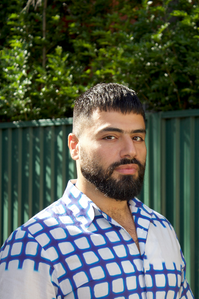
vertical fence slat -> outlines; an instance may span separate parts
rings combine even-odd
[[[33,128],[31,128],[33,127],[29,128],[29,153],[28,170],[29,170],[28,175],[29,176],[28,179],[28,215],[30,219],[32,217],[33,203]]]
[[[190,121],[187,117],[183,122],[183,126],[184,128],[182,136],[183,136],[183,145],[184,149],[183,154],[183,161],[180,162],[184,164],[183,179],[184,190],[183,195],[183,231],[184,236],[183,249],[185,257],[187,264],[187,278],[189,282],[190,280],[191,265],[190,254],[190,222],[190,216],[191,218],[190,211],[190,178],[191,174],[190,167],[190,162],[191,158],[190,147],[191,142],[190,137],[191,134],[190,129]]]
[[[174,178],[173,176],[174,182],[174,202],[173,206],[174,210],[174,221],[173,225],[174,225],[177,236],[180,236],[180,179],[179,181],[180,173],[180,154],[179,156],[180,148],[180,122],[179,118],[176,118],[175,123],[175,127],[174,146]]]
[[[13,228],[12,224],[13,222],[13,210],[12,193],[12,131],[10,127],[8,130],[8,182],[7,186],[8,200],[8,234],[10,234],[12,232]]]
[[[44,132],[43,127],[40,127],[39,133],[40,137],[40,157],[39,155],[40,161],[40,184],[39,189],[40,187],[39,196],[39,208],[41,211],[44,207],[44,166],[43,162],[44,156]]]
[[[67,180],[72,179],[70,178],[75,178],[77,177],[76,172],[76,163],[75,161],[71,159],[70,154],[68,149],[67,154],[68,152],[67,157],[67,161],[68,167],[67,165],[68,171]],[[67,183],[66,181],[65,184]]]
[[[161,213],[166,216],[166,121],[163,117],[161,120],[161,163],[160,161],[161,165]]]
[[[63,192],[63,187],[62,183],[63,181],[62,177],[63,159],[62,161],[63,153],[62,155],[63,149],[63,135],[62,126],[56,127],[56,131],[55,129],[56,135],[56,146],[55,159],[56,157],[55,164],[55,174],[56,178],[55,179],[56,183],[56,187],[55,198],[54,200],[59,198],[62,196]]]
[[[22,222],[22,128],[19,128],[18,131],[18,226],[20,226]]]
[[[195,265],[195,250],[196,246],[195,239],[195,219],[194,215],[195,209],[195,183],[196,185],[195,176],[195,159],[196,161],[195,154],[195,118],[191,116],[190,121],[190,222],[189,226],[190,242],[190,280],[192,289],[195,289],[195,270],[196,272]]]
[[[2,159],[3,159],[2,150],[3,145],[2,134],[2,129],[0,129],[0,198],[3,198],[3,186],[2,188],[3,182],[3,173],[2,175],[3,170]],[[0,246],[3,242],[3,200],[0,200]]]
[[[8,185],[7,187],[8,181],[8,164],[7,166],[8,158],[8,147],[9,149],[8,142],[8,129],[4,129],[2,133],[2,144],[3,142],[2,151],[2,194],[2,202],[3,224],[2,229],[3,241],[5,241],[5,238],[8,237],[9,234],[8,229],[8,192],[7,194]],[[11,214],[10,217],[12,216]]]
[[[198,255],[199,249],[199,200],[199,140],[198,136],[199,132],[199,117],[195,118],[195,138],[194,136],[195,144],[195,158],[194,162],[195,166],[194,174],[195,180],[195,187],[194,185],[195,197],[194,208],[195,208],[193,216],[195,220],[195,231],[194,235],[195,243],[195,249],[194,262],[195,266],[194,281],[195,289],[193,289],[195,297],[195,298],[199,298],[199,253]]]
[[[160,130],[161,130],[160,126],[160,122],[161,120],[159,115],[157,114],[153,114],[148,117],[147,121],[148,149],[148,158],[147,156],[148,163],[147,167],[148,167],[148,180],[149,188],[148,186],[149,195],[148,193],[149,198],[147,202],[144,202],[147,204],[158,212],[162,211],[161,210],[161,185],[160,164],[161,166],[160,159],[160,147],[161,143]]]
[[[51,162],[50,160],[51,164],[51,202],[55,200],[56,199],[55,194],[55,129],[54,125],[51,129]]]
[[[160,130],[161,132],[160,123],[160,118],[159,114],[154,114],[153,117],[153,164],[154,172],[153,191],[153,198],[154,196],[153,203],[153,209],[160,213],[161,211],[161,174],[160,176],[161,170],[161,162],[160,164],[161,158],[161,139]]]
[[[149,162],[147,157],[146,162],[145,175],[144,179],[144,183],[143,190],[144,190],[143,195],[143,201],[148,207],[149,205],[150,200],[149,196],[150,192],[149,175]],[[147,131],[145,141],[147,149],[147,155],[149,155],[149,139],[150,141],[148,130],[149,132],[149,121],[147,117]]]
[[[62,126],[63,145],[62,156],[62,191],[63,193],[65,188],[66,182],[66,168],[67,170],[66,163],[67,163],[66,160],[67,157],[65,153],[66,153],[67,149],[66,151],[66,126]]]

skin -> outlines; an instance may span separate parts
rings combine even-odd
[[[81,173],[80,166],[83,162],[81,158],[81,148],[86,149],[89,159],[97,161],[106,170],[112,163],[117,162],[124,158],[130,159],[135,158],[144,164],[146,160],[146,150],[145,137],[146,133],[144,120],[142,116],[134,113],[124,114],[115,111],[101,112],[99,110],[95,110],[87,127],[86,121],[83,126],[83,130],[78,139],[76,135],[71,133],[68,138],[68,143],[72,159],[74,159],[77,163],[78,181],[77,179],[76,187],[90,198],[98,207],[121,225],[131,236],[139,249],[135,225],[132,215],[128,207],[127,201],[117,201],[113,198],[108,197],[96,189],[94,185],[87,181]],[[137,179],[139,166],[135,164],[121,165],[115,169],[112,175],[113,178],[118,179],[123,175],[132,175]]]

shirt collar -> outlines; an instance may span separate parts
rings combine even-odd
[[[76,187],[75,184],[77,180],[69,181],[64,193],[62,199],[67,206],[67,208],[71,210],[72,213],[79,222],[85,227],[89,227],[92,222],[96,216],[100,214],[111,223],[114,223],[115,221],[102,211],[99,208],[96,204]],[[133,215],[136,226],[145,230],[148,231],[152,215],[152,210],[148,207],[143,204],[139,199],[135,198],[127,202],[129,203],[129,207]]]
[[[94,202],[83,193],[75,186],[76,180],[72,180],[68,182],[68,183],[64,193],[62,199],[67,206],[67,208],[71,210],[72,213],[75,217],[83,226],[88,227],[89,227],[92,222],[97,214],[101,212]]]

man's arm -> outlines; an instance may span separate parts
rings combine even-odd
[[[0,255],[0,298],[3,299],[34,299],[52,299],[56,298],[55,288],[52,282],[52,267],[50,262],[41,246],[36,241],[30,234],[20,229],[19,229],[11,234],[11,235],[1,248]]]
[[[180,294],[180,298],[189,299],[194,299],[194,296],[187,281],[186,276],[186,263],[181,249],[180,248],[183,263],[184,265],[182,269],[181,278],[181,283]]]

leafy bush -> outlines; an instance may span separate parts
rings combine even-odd
[[[37,7],[36,11],[32,6],[26,11],[22,10],[26,3],[16,0],[16,11],[20,10],[20,14],[12,13],[6,26],[10,28],[8,39],[1,51],[0,92],[0,115],[1,121],[24,120],[43,118],[56,118],[72,116],[73,100],[81,93],[91,86],[99,82],[116,82],[124,84],[135,90],[148,110],[163,111],[195,108],[199,108],[199,91],[198,87],[199,75],[199,36],[198,32],[199,18],[199,6],[196,1],[183,0],[139,1],[121,0],[116,3],[110,0],[83,1],[79,0],[67,1],[67,5],[64,1],[49,0],[46,12],[46,32],[42,34],[43,7]],[[4,27],[4,32],[9,32]]]

